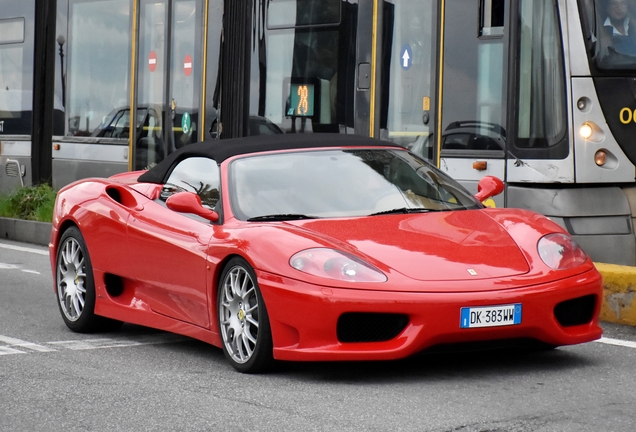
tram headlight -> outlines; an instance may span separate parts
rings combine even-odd
[[[605,135],[602,129],[597,125],[593,122],[587,121],[580,126],[579,132],[581,136],[584,140],[599,143],[604,141]]]
[[[592,126],[588,123],[584,123],[580,128],[580,134],[583,138],[587,140],[591,138],[593,134],[593,130]]]

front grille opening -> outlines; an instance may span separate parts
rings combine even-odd
[[[379,342],[391,340],[401,333],[408,323],[408,316],[403,314],[379,313],[365,313],[349,312],[341,315],[338,320],[337,327],[337,337],[339,341],[345,343],[368,342]]]
[[[566,327],[587,324],[592,320],[596,304],[596,295],[588,295],[585,296],[565,301],[557,304],[554,310],[555,317],[561,326]]]

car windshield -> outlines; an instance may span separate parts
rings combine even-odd
[[[473,209],[482,207],[480,203],[459,184],[427,162],[402,149],[345,149],[290,152],[244,157],[233,161],[230,166],[230,194],[233,213],[240,220],[284,220],[314,218],[354,217],[396,213]]]

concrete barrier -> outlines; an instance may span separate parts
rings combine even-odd
[[[51,223],[23,220],[10,218],[0,217],[0,238],[44,246],[48,246],[51,230]]]
[[[636,326],[636,267],[615,265],[614,264],[594,263],[603,277],[603,300],[600,319],[604,321],[620,324],[624,324]]]

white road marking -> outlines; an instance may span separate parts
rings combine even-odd
[[[147,345],[174,343],[184,342],[192,339],[180,335],[167,333],[160,333],[158,334],[143,335],[128,339],[123,339],[101,338],[77,340],[57,341],[48,342],[45,344],[56,346],[54,348],[36,344],[7,336],[0,335],[0,342],[9,346],[0,346],[0,356],[12,354],[25,354],[29,352],[55,352],[60,349],[79,350],[85,350],[128,347]],[[26,349],[24,351],[19,349]]]
[[[50,348],[44,346],[29,342],[14,338],[6,336],[0,335],[0,341],[8,345],[13,346],[29,349],[34,351],[43,352],[48,352],[57,351],[56,349]]]
[[[0,356],[4,355],[17,354],[25,354],[25,352],[21,351],[8,347],[4,347],[0,346]]]
[[[8,270],[19,269],[19,266],[13,264],[1,263],[0,264],[0,270],[4,269]],[[39,271],[27,269],[21,269],[22,272],[36,274],[41,274]]]
[[[37,249],[11,245],[7,244],[0,243],[0,248],[8,249],[13,250],[32,253],[42,255],[48,256],[50,252]]]
[[[39,272],[34,270],[22,269],[21,271],[26,273],[37,274],[42,274]]]
[[[87,350],[109,348],[115,348],[148,345],[182,342],[190,339],[186,337],[174,334],[160,334],[156,335],[149,335],[137,337],[134,339],[113,339],[109,338],[89,339],[78,340],[58,341],[48,342],[48,344],[72,350]]]
[[[609,338],[602,337],[601,339],[595,341],[595,342],[625,347],[632,348],[636,349],[636,342],[617,339]]]

